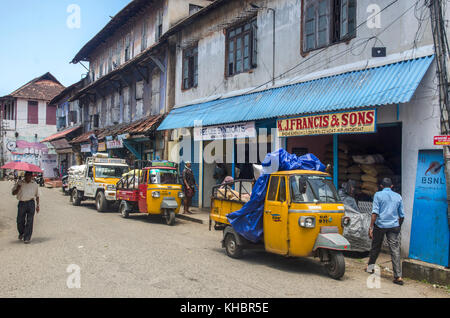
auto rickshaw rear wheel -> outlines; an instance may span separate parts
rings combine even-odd
[[[129,216],[129,211],[126,203],[124,202],[126,201],[122,201],[120,204],[119,208],[119,212],[121,216],[121,217],[126,218],[130,217]]]
[[[243,249],[239,244],[238,246],[237,240],[234,234],[230,233],[228,233],[225,238],[225,248],[226,252],[229,257],[237,259],[242,258],[243,254]]]
[[[164,212],[164,217],[166,220],[167,225],[172,226],[175,224],[176,218],[175,212],[174,210],[166,209]]]
[[[342,252],[338,251],[328,250],[329,256],[329,260],[325,266],[328,275],[334,279],[339,279],[344,275],[345,271],[345,259]]]

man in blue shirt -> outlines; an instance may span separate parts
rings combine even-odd
[[[404,217],[403,204],[401,196],[392,190],[393,185],[390,178],[383,178],[381,185],[382,191],[377,192],[374,197],[371,224],[369,230],[369,236],[372,240],[372,245],[369,257],[368,267],[372,269],[379,255],[385,235],[390,249],[394,275],[394,283],[403,285],[401,264],[400,255],[400,232]]]

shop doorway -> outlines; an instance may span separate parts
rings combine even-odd
[[[373,199],[373,195],[379,190],[379,185],[384,177],[390,177],[394,184],[394,191],[401,193],[401,161],[402,139],[402,125],[397,124],[379,125],[375,133],[357,134],[340,134],[338,137],[338,183],[338,187],[349,180],[354,180],[356,184],[356,191],[355,198],[359,201],[372,203]],[[306,152],[315,154],[325,165],[329,164],[334,168],[333,135],[319,135],[317,136],[291,137],[287,139],[287,148],[290,153],[302,153]],[[367,209],[371,209],[371,204],[363,205]]]

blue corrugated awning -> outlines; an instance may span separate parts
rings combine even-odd
[[[328,112],[409,102],[433,60],[434,56],[429,56],[386,65],[337,75],[249,94],[212,101],[173,109],[159,127],[158,130],[193,127],[195,121],[201,121],[202,126],[214,125],[296,115]]]

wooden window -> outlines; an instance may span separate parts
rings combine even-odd
[[[256,17],[244,23],[227,30],[226,39],[226,73],[228,77],[239,73],[246,72],[256,67],[257,47],[256,43],[257,35],[257,20]]]
[[[142,30],[141,48],[141,52],[145,50],[147,47],[147,35],[148,23],[146,19],[143,23]]]
[[[78,115],[78,112],[76,111],[69,111],[68,115],[69,123],[73,123],[72,122],[75,124],[79,121],[77,119]]]
[[[343,41],[345,41],[356,35],[356,0],[303,0],[302,25],[302,36],[303,40],[302,47],[302,52],[307,52]]]
[[[129,60],[131,56],[131,36],[129,35],[127,35],[125,39],[125,62]]]
[[[38,102],[36,101],[28,101],[28,120],[28,124],[38,124]]]
[[[198,83],[198,47],[196,46],[183,50],[183,65],[182,69],[183,75],[183,83],[182,85],[183,89],[189,89],[193,87],[197,87]]]
[[[56,106],[47,104],[46,107],[46,125],[56,125]]]
[[[155,36],[155,42],[157,42],[160,38],[162,36],[163,26],[163,14],[162,10],[159,10],[157,13],[156,19]]]
[[[99,115],[97,114],[93,115],[91,115],[91,118],[92,128],[99,128]]]

